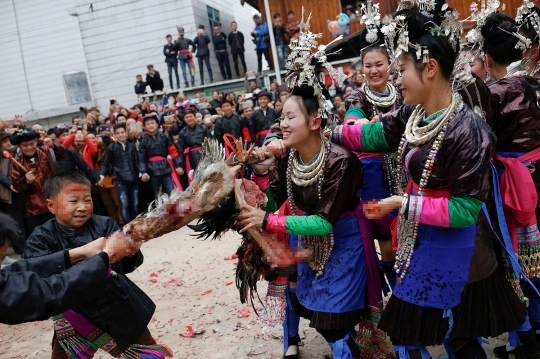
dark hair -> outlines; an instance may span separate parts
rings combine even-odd
[[[74,120],[79,118],[82,119],[82,117],[80,116],[76,116],[72,118],[72,124],[76,121]]]
[[[338,94],[337,93],[335,97],[334,95],[334,101],[335,99],[335,98],[339,97],[342,101],[343,99],[342,95]]]
[[[116,122],[118,122],[118,118],[121,117],[122,117],[127,120],[128,119],[124,114],[120,113],[118,113],[116,117]]]
[[[291,92],[290,98],[294,99],[297,102],[306,118],[307,119],[318,113],[319,107],[318,101],[315,95],[313,87],[306,85],[300,86],[295,86]],[[330,96],[326,88],[327,87],[322,86],[322,91],[326,99],[330,99]],[[325,127],[327,123],[327,119],[321,118],[321,128]]]
[[[485,23],[481,29],[481,34],[484,39],[483,51],[487,54],[498,64],[507,65],[513,62],[518,61],[522,58],[522,54],[521,50],[515,48],[518,42],[518,39],[510,33],[517,33],[518,30],[514,19],[504,13],[496,12],[488,16]]]
[[[438,62],[441,73],[446,79],[450,79],[453,72],[455,62],[458,56],[458,51],[454,49],[446,36],[433,36],[428,32],[436,25],[441,25],[443,18],[436,14],[443,13],[442,8],[446,1],[437,1],[436,8],[433,12],[435,14],[432,18],[420,13],[417,4],[410,9],[398,12],[393,16],[405,15],[405,21],[407,25],[409,38],[410,42],[426,48],[429,52],[429,57],[434,59]],[[405,56],[414,60],[418,72],[424,71],[425,65],[421,59],[417,59],[416,54],[416,50],[409,48]]]
[[[97,135],[95,131],[91,130],[87,130],[87,135],[93,134],[95,137]]]
[[[147,64],[147,69],[153,68],[155,67],[151,64],[149,64],[148,66]]]
[[[255,14],[254,16],[253,14],[253,19],[261,18],[259,14]]]
[[[17,224],[13,218],[4,213],[0,213],[0,247],[5,245],[6,241],[13,242],[17,241],[19,234],[19,229]]]
[[[278,13],[275,13],[273,16],[274,19],[279,18],[282,16]]]
[[[390,59],[386,47],[384,46],[385,42],[384,35],[380,30],[380,28],[377,28],[377,40],[373,43],[366,40],[366,35],[367,37],[368,31],[365,27],[361,32],[359,38],[359,47],[361,50],[360,61],[363,61],[364,56],[369,52],[374,51],[378,51],[385,54],[390,61]]]
[[[53,134],[57,136],[58,138],[59,136],[58,130],[57,132],[55,128],[51,128],[49,129],[48,129],[46,133],[48,136]]]
[[[288,11],[287,15],[294,15],[294,13],[291,9],[291,11]]]
[[[173,37],[169,34],[165,37],[167,38],[171,37],[171,38]]]
[[[46,198],[49,199],[56,197],[62,190],[67,184],[78,184],[85,185],[91,187],[90,181],[82,174],[75,172],[63,172],[53,176],[46,181],[44,187]]]
[[[147,114],[143,117],[143,125],[145,125],[147,121],[154,121],[158,124],[160,123],[159,118],[157,114],[153,112],[151,112]]]
[[[142,75],[136,75],[136,77],[142,77]]]
[[[231,24],[232,25],[233,24],[237,24],[237,22],[236,21],[232,21]]]
[[[126,128],[125,123],[118,123],[113,126],[113,132],[114,132],[118,129],[122,129],[126,130]]]

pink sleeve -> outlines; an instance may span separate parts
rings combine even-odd
[[[362,135],[362,129],[363,125],[341,125],[343,126],[338,126],[334,132],[334,136],[333,137],[336,143],[340,144],[349,149],[355,151],[362,151],[361,139]]]
[[[286,216],[282,216],[271,213],[270,213],[267,221],[266,230],[270,231],[277,234],[286,234]]]
[[[450,227],[450,219],[448,202],[448,198],[438,197],[439,198],[429,197],[422,197],[411,195],[409,202],[409,212],[408,216],[409,220],[425,224],[448,228]]]
[[[260,190],[264,190],[268,188],[270,184],[270,175],[262,176],[257,176],[253,174],[251,176],[251,180],[258,186]]]

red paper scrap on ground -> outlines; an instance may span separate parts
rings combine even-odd
[[[150,277],[158,277],[158,274],[156,272],[152,272],[150,275]]]
[[[204,296],[209,294],[213,291],[211,289],[202,294],[202,296]]]
[[[234,282],[230,281],[232,282],[226,282],[225,285],[228,286],[232,284]]]
[[[238,258],[237,254],[234,254],[229,257],[225,257],[224,260],[231,260],[238,259]]]
[[[154,284],[158,282],[158,280],[156,279],[151,279],[150,282],[154,283]]]
[[[209,306],[211,307],[208,307],[208,313],[212,313],[213,312],[215,308],[213,306]]]
[[[195,333],[195,332],[192,327],[193,326],[186,326],[186,332],[184,333],[180,333],[179,336],[184,337],[192,337]]]
[[[251,315],[249,314],[254,312],[253,308],[244,308],[238,311],[242,316],[242,317],[247,318]]]

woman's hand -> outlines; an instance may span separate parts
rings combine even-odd
[[[363,206],[363,211],[367,219],[378,219],[383,217],[394,210],[401,207],[403,199],[403,196],[394,196],[387,198],[380,201],[371,201]]]
[[[286,156],[287,150],[286,146],[284,144],[282,139],[278,139],[273,141],[272,141],[267,145],[268,149],[270,149],[275,156],[279,158],[282,158]]]
[[[266,212],[260,209],[247,205],[243,205],[240,207],[241,213],[236,218],[240,221],[237,223],[245,228],[240,230],[240,234],[244,232],[251,228],[262,228],[263,223]]]

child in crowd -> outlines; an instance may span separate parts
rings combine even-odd
[[[170,195],[175,186],[182,190],[178,176],[185,174],[181,165],[181,161],[176,147],[170,137],[159,131],[159,119],[156,113],[148,113],[143,119],[144,130],[148,133],[140,142],[139,147],[139,169],[142,174],[141,180],[145,182],[150,181],[155,198],[159,196],[160,190],[162,184],[166,193]],[[172,160],[166,157],[170,155]]]
[[[136,269],[143,261],[143,256],[139,249],[132,257],[127,257],[111,266],[104,294],[96,300],[83,304],[54,317],[54,333],[52,359],[79,358],[77,353],[84,352],[93,355],[99,347],[115,357],[122,355],[133,357],[166,358],[172,356],[170,349],[156,343],[147,327],[155,310],[155,305],[149,297],[125,275]],[[112,218],[93,215],[93,207],[90,191],[90,182],[83,175],[73,172],[54,175],[45,183],[46,205],[55,217],[36,229],[28,239],[24,254],[25,258],[34,258],[82,246],[101,237],[108,237],[120,229]],[[158,354],[155,356],[144,356],[150,353]]]

